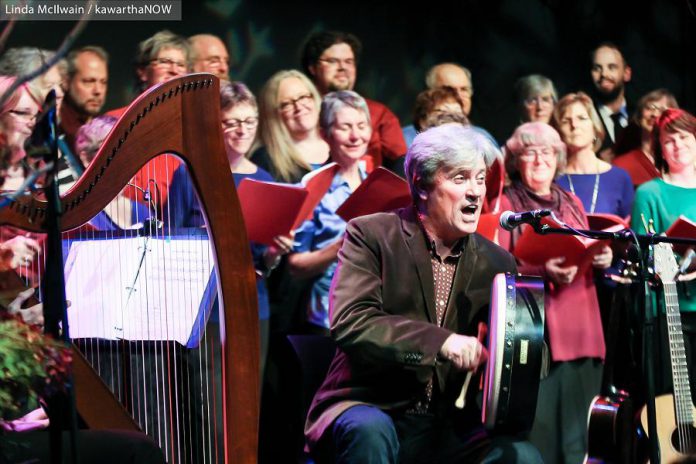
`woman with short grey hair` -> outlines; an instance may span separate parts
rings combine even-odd
[[[556,163],[556,169],[554,174],[554,178],[558,176],[564,169],[567,159],[566,146],[562,141],[558,132],[548,125],[543,123],[525,123],[517,129],[506,143],[504,148],[505,154],[505,164],[506,172],[510,180],[519,180],[521,177],[519,169],[520,163],[519,157],[523,154],[526,147],[531,146],[542,146],[547,147],[555,153]]]
[[[557,92],[552,81],[548,78],[539,74],[533,74],[519,78],[515,84],[515,91],[522,122],[541,122],[548,123],[550,122],[555,104],[558,100]]]
[[[52,51],[33,47],[18,47],[8,49],[2,56],[0,60],[0,75],[20,77],[28,74],[38,69],[45,63],[54,58],[56,53]],[[56,107],[59,111],[64,95],[63,84],[67,76],[67,63],[66,59],[59,59],[56,64],[37,77],[28,82],[29,93],[39,106],[43,106],[44,101],[51,89],[56,91]]]
[[[190,46],[186,38],[167,30],[162,30],[139,43],[136,50],[135,63],[135,88],[139,93],[154,85],[185,74],[189,71],[191,65],[190,60]]]
[[[370,115],[366,102],[363,97],[353,91],[340,91],[327,94],[322,101],[319,124],[321,129],[326,132],[334,123],[336,119],[336,113],[341,109],[345,107],[350,107],[363,112],[368,123],[371,124]]]
[[[346,222],[336,214],[337,210],[358,187],[367,174],[361,164],[361,159],[366,155],[372,131],[369,112],[365,100],[354,91],[338,91],[327,94],[322,102],[320,118],[321,132],[330,149],[331,160],[340,166],[328,190],[314,211],[312,218],[304,223],[296,232],[295,239],[296,245],[294,251],[288,258],[291,273],[297,276],[314,280],[306,310],[306,329],[313,333],[329,334],[329,323],[328,300],[330,284],[336,267],[338,250],[341,246],[346,226]]]
[[[538,265],[518,260],[519,273],[541,276],[546,282],[545,307],[545,332],[548,343],[548,373],[540,382],[535,421],[529,436],[530,442],[538,448],[546,462],[581,462],[586,450],[586,416],[591,400],[599,391],[605,347],[598,301],[591,267],[602,270],[609,268],[613,256],[610,247],[606,246],[591,258],[591,266],[568,263],[563,250],[557,250],[557,255]],[[542,209],[551,210],[562,222],[579,229],[588,229],[587,217],[579,199],[558,186],[555,181],[565,151],[559,133],[549,125],[539,122],[531,122],[520,125],[505,146],[511,184],[506,187],[500,202],[501,210],[524,211]],[[524,231],[519,227],[510,232],[500,229],[499,234],[500,245],[513,253]],[[535,240],[545,240],[540,236]]]

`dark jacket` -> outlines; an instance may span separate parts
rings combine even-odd
[[[443,404],[453,405],[462,385],[464,374],[450,369],[450,363],[438,360],[438,352],[445,341],[453,332],[476,336],[478,321],[487,321],[491,282],[497,273],[516,271],[515,260],[511,254],[477,234],[469,235],[457,268],[442,328],[436,325],[434,287],[431,260],[425,237],[411,207],[396,212],[375,214],[354,219],[348,225],[330,295],[331,330],[338,347],[325,381],[316,394],[309,411],[305,431],[309,445],[313,446],[338,415],[355,404],[371,404],[388,411],[405,410],[412,406],[432,376]],[[474,400],[469,399],[466,407],[476,408]],[[471,388],[469,394],[474,397],[476,388]]]

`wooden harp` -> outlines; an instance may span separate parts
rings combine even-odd
[[[78,228],[99,213],[128,183],[133,176],[155,156],[168,153],[180,157],[187,167],[206,221],[209,246],[212,250],[219,303],[219,318],[222,372],[222,421],[222,455],[216,456],[216,461],[231,462],[256,462],[259,400],[259,336],[255,277],[241,211],[223,144],[220,116],[218,78],[208,74],[194,74],[172,80],[152,88],[141,95],[132,103],[109,134],[95,158],[75,185],[61,197],[62,210],[61,230],[68,231]],[[99,394],[108,390],[94,372],[77,355],[74,368],[78,412],[90,428],[122,428],[133,422],[123,417],[124,409],[119,405],[109,408],[104,402],[115,403],[113,396],[107,401]],[[0,212],[0,224],[13,226],[28,231],[42,233],[47,204],[38,196],[23,196]],[[170,462],[182,462],[186,459],[168,455]],[[217,437],[209,436],[207,440],[216,441]]]

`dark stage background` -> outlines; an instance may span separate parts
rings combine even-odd
[[[164,27],[183,35],[207,32],[222,36],[232,56],[231,73],[233,79],[245,81],[256,93],[275,70],[299,67],[299,53],[304,40],[314,31],[331,28],[353,32],[363,40],[364,54],[358,70],[357,90],[366,96],[385,102],[399,116],[403,125],[410,124],[412,104],[417,93],[424,88],[424,73],[434,63],[454,60],[472,69],[475,90],[472,121],[488,129],[500,140],[505,140],[518,121],[511,87],[518,77],[531,73],[542,73],[554,80],[560,94],[589,87],[589,51],[601,40],[611,40],[620,45],[633,69],[633,79],[628,89],[629,100],[635,101],[639,96],[657,87],[666,87],[676,94],[681,106],[693,112],[696,107],[696,0],[616,1],[596,0],[473,0],[422,2],[355,0],[349,1],[213,0],[203,1],[183,0],[183,20],[179,22],[91,22],[74,45],[99,44],[111,54],[109,94],[106,109],[122,106],[131,100],[132,61],[136,44]],[[8,47],[26,45],[55,49],[73,24],[65,22],[26,22],[18,23],[8,42]]]

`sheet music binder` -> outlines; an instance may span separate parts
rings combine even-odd
[[[197,347],[217,294],[212,252],[207,236],[199,233],[159,237],[135,236],[104,240],[99,237],[91,237],[86,240],[64,240],[64,249],[69,249],[65,262],[66,295],[71,304],[68,310],[71,338],[98,338],[110,340],[149,341],[175,341],[190,348]],[[148,291],[155,288],[164,288],[164,293]]]

